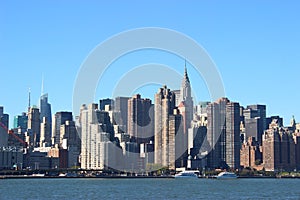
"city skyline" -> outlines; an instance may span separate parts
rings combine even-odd
[[[203,46],[215,62],[223,79],[227,97],[234,101],[238,101],[241,105],[260,104],[267,104],[267,115],[279,115],[284,117],[284,125],[288,124],[293,114],[298,120],[300,111],[296,104],[300,94],[295,92],[299,70],[299,37],[298,14],[299,2],[282,3],[273,1],[229,4],[225,3],[194,2],[190,4],[182,3],[173,4],[169,1],[149,3],[119,3],[117,7],[112,3],[91,2],[94,6],[77,3],[63,2],[59,4],[52,2],[46,2],[18,3],[2,1],[0,5],[1,12],[0,63],[3,76],[1,77],[2,93],[0,102],[5,108],[5,112],[10,114],[10,125],[13,121],[13,116],[18,115],[27,110],[28,88],[31,88],[32,104],[38,104],[42,79],[44,75],[44,89],[49,95],[49,101],[54,112],[66,110],[71,111],[74,82],[81,65],[93,48],[111,36],[130,29],[144,27],[162,27],[171,29],[184,33]],[[113,63],[104,80],[114,82],[133,67],[150,62],[163,63],[174,68],[178,73],[182,74],[183,59],[167,53],[149,50],[135,52],[125,56]],[[191,65],[187,63],[191,81],[200,101],[210,100],[204,81],[196,75],[195,71]],[[159,86],[136,90],[146,98],[154,99],[153,95]],[[108,87],[106,91],[96,91],[96,100],[111,97],[112,88]],[[288,94],[293,93],[292,98],[282,98]]]
[[[121,171],[136,170],[135,172],[167,168],[175,171],[180,168],[189,169],[225,169],[238,170],[247,166],[259,169],[266,167],[266,171],[275,171],[281,168],[285,170],[298,170],[300,165],[299,148],[300,126],[293,117],[290,126],[282,127],[282,119],[277,116],[266,117],[266,105],[250,105],[243,107],[237,102],[232,102],[227,98],[221,98],[214,102],[204,102],[193,109],[193,99],[191,95],[191,85],[186,67],[185,67],[180,90],[169,90],[166,85],[159,89],[155,96],[154,104],[148,99],[143,98],[139,95],[135,95],[130,98],[103,99],[97,104],[93,103],[81,105],[79,116],[73,121],[72,112],[57,112],[51,118],[51,106],[48,102],[48,96],[42,93],[40,109],[29,105],[28,110],[28,115],[18,117],[14,123],[21,125],[8,131],[8,114],[0,107],[2,150],[6,154],[12,152],[20,154],[19,149],[25,149],[27,158],[24,166],[29,169],[40,169],[76,167],[80,165],[82,169],[116,169]],[[22,169],[23,163],[21,157],[16,160],[14,156],[4,161],[1,167]],[[150,110],[152,105],[154,105],[154,117]],[[127,114],[127,121],[123,116]],[[53,122],[51,135],[51,123]],[[127,100],[127,104],[123,101]]]

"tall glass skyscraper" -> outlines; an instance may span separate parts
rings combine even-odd
[[[43,117],[46,117],[47,120],[50,125],[50,131],[51,129],[52,120],[51,109],[51,105],[52,104],[48,103],[48,94],[46,93],[47,94],[43,94],[40,98],[40,119],[41,123],[43,121]]]

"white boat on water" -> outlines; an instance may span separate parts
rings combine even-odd
[[[223,172],[219,173],[216,177],[218,179],[235,179],[239,177],[234,173],[230,172],[229,172]]]
[[[197,172],[198,173],[197,171],[184,171],[182,172],[181,172],[177,174],[175,174],[175,178],[198,178]]]
[[[32,174],[32,176],[37,177],[44,177],[46,175],[44,174]]]

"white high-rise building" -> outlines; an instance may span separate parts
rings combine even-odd
[[[52,146],[51,145],[51,133],[50,129],[51,130],[49,122],[47,120],[49,119],[45,117],[42,118],[43,121],[41,122],[40,129],[40,147]]]
[[[90,104],[87,108],[84,104],[81,108],[80,119],[82,143],[81,144],[81,168],[86,169],[103,169],[109,165],[109,159],[114,156],[109,154],[111,153],[109,146],[112,146],[112,143],[109,141],[110,135],[109,133],[103,132],[102,125],[98,120],[100,111],[97,104]]]

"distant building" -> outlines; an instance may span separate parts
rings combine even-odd
[[[103,111],[105,110],[105,106],[108,105],[112,107],[112,110],[114,105],[114,100],[112,99],[106,98],[108,99],[103,99],[99,100],[99,109]]]
[[[168,128],[169,130],[168,141],[166,141],[166,149],[162,148],[167,152],[163,155],[163,160],[167,160],[168,165],[163,165],[169,167],[169,169],[174,169],[187,166],[187,133],[185,136],[184,132],[184,128],[182,123],[183,119],[181,114],[180,114],[179,110],[175,109],[174,108],[173,113],[173,114],[169,116],[169,121]]]
[[[40,98],[40,120],[41,124],[43,122],[43,118],[45,117],[48,125],[49,127],[50,128],[46,130],[51,132],[45,134],[47,135],[51,135],[52,125],[52,118],[51,109],[51,105],[52,104],[48,103],[48,94],[43,94]]]
[[[175,95],[175,106],[178,106],[181,102],[181,90],[174,90],[170,92],[173,92]]]
[[[67,165],[67,167],[71,167],[78,166],[79,164],[79,159],[81,148],[81,140],[76,129],[74,121],[67,121],[62,125],[60,127],[60,143],[61,149],[63,149],[67,151],[61,153],[65,155],[66,162],[65,160],[65,165]]]
[[[116,97],[115,101],[114,110],[114,120],[115,124],[119,125],[122,132],[123,132],[127,133],[128,131],[127,127],[128,123],[128,103],[129,97]]]
[[[110,140],[113,135],[108,131],[112,131],[112,126],[110,122],[109,116],[107,112],[98,110],[98,104],[91,104],[87,107],[84,105],[82,106],[80,115],[81,135],[81,168],[86,169],[104,169],[114,164],[110,163],[117,160],[116,156],[114,153],[113,143]]]
[[[262,136],[264,132],[266,129],[266,125],[267,121],[266,116],[266,105],[260,105],[256,104],[258,105],[251,105],[247,106],[247,108],[243,110],[244,122],[245,126],[245,130],[246,138],[251,137],[255,137],[256,140],[261,144],[262,144]]]
[[[262,105],[257,104],[253,105],[249,105],[248,104],[247,109],[256,110],[257,112],[257,116],[261,119],[262,123],[261,121],[261,125],[260,129],[262,130],[266,130],[267,129],[266,122],[266,105]]]
[[[21,128],[21,129],[23,133],[27,130],[28,118],[27,114],[24,112],[23,111],[22,115],[18,115],[14,117],[14,128]]]
[[[9,120],[9,116],[8,114],[4,114],[4,107],[0,106],[0,124],[1,122],[0,127],[0,147],[7,147],[8,143],[8,128]]]
[[[276,120],[279,127],[283,127],[283,118],[282,118],[279,116],[272,116],[267,118],[266,119],[266,129],[268,129],[269,125],[274,121],[272,120]]]
[[[80,145],[80,139],[75,126],[75,122],[73,121],[65,121],[65,123],[60,126],[60,144],[63,144],[63,141],[66,140],[67,140],[67,144],[72,146],[76,146]]]
[[[153,135],[154,130],[153,122],[150,121],[154,119],[153,115],[151,120],[151,116],[150,109],[152,106],[152,104],[150,99],[143,99],[138,93],[128,100],[128,132],[129,134],[135,142],[139,145],[142,143],[147,143],[154,140]]]
[[[206,101],[205,101],[203,102],[199,102],[199,104],[195,106],[195,114],[199,116],[206,115],[207,117],[207,106],[211,103]]]
[[[47,117],[43,117],[41,124],[40,139],[40,147],[46,146],[44,147],[49,146],[47,147],[51,146],[51,130],[49,122],[47,120],[48,118]]]
[[[53,121],[52,128],[52,137],[51,135],[52,141],[52,145],[58,144],[59,145],[61,143],[60,138],[61,138],[60,133],[60,129],[61,125],[65,124],[67,120],[68,121],[73,121],[73,117],[72,112],[60,111],[62,112],[56,112],[55,116],[54,114],[53,117],[52,123]]]
[[[39,147],[40,137],[40,112],[38,108],[34,107],[30,107],[29,109],[28,116],[28,126],[27,124],[28,129],[29,145],[35,147]]]
[[[207,146],[206,136],[207,134],[207,127],[203,125],[201,121],[193,121],[192,126],[189,130],[188,137],[188,154],[190,158],[189,161],[191,162],[189,168],[194,169],[201,169],[205,167],[206,167],[206,158],[205,158],[209,150]]]
[[[242,145],[241,149],[240,158],[241,166],[245,168],[247,167],[254,168],[255,168],[262,163],[262,152],[258,142],[256,141],[254,137],[249,137]]]
[[[6,127],[7,127],[8,130],[9,128],[9,115],[4,113],[4,107],[2,106],[0,106],[0,122]]]
[[[114,128],[111,122],[111,120],[109,112],[105,111],[98,110],[94,113],[96,113],[96,117],[100,126],[102,132],[108,133],[109,137],[109,140],[112,141],[114,140]]]

